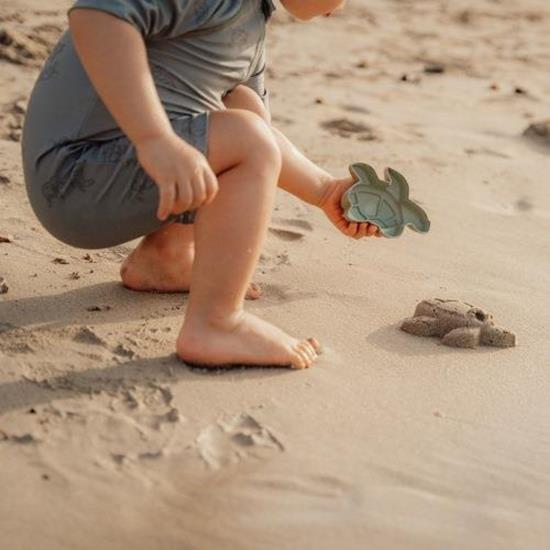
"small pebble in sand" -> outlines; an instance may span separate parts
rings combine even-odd
[[[81,276],[78,271],[77,273],[76,271],[70,274],[69,277],[72,280],[77,280],[81,278]]]
[[[441,418],[443,417],[443,414],[438,410],[434,410],[432,413],[434,417]]]
[[[2,185],[10,183],[10,178],[4,175],[0,175],[0,184],[2,184]]]
[[[400,81],[405,82],[416,84],[420,83],[422,79],[421,79],[420,75],[416,74],[411,74],[405,73],[401,76]]]
[[[93,305],[86,308],[86,310],[90,312],[97,312],[108,311],[112,309],[112,306],[108,305]]]
[[[13,235],[9,234],[0,234],[0,243],[12,243],[14,239]]]
[[[93,263],[94,261],[92,257],[89,253],[87,253],[81,258],[84,260],[90,263]]]
[[[58,264],[65,265],[69,264],[69,260],[63,257],[57,257],[52,260],[53,263]]]
[[[0,277],[0,294],[5,294],[9,291],[9,287],[6,281],[3,277]]]
[[[318,97],[316,98],[315,99],[315,103],[318,104],[323,104],[324,102],[323,98]]]
[[[517,95],[527,95],[527,93],[528,93],[526,89],[519,86],[514,89],[514,93]]]
[[[491,91],[498,91],[500,88],[500,86],[496,83],[491,83],[489,87]]]

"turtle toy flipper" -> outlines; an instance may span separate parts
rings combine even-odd
[[[385,172],[385,180],[380,180],[375,171],[370,165],[363,163],[355,163],[350,166],[350,172],[357,182],[344,193],[341,204],[344,211],[344,216],[348,221],[360,223],[368,222],[378,226],[382,235],[390,238],[399,236],[407,225],[419,233],[427,233],[430,227],[430,222],[427,215],[423,209],[409,198],[409,186],[404,176],[395,170],[387,168]]]

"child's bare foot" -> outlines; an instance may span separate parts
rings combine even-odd
[[[320,344],[314,339],[298,341],[274,326],[248,313],[242,312],[231,319],[215,322],[204,319],[186,319],[177,341],[177,353],[180,359],[189,363],[207,366],[218,367],[233,365],[272,366],[279,365],[299,369],[311,367],[320,352]]]
[[[124,262],[121,268],[120,273],[123,284],[128,288],[138,291],[163,292],[188,292],[190,287],[191,275],[195,252],[192,237],[192,227],[179,224],[173,224],[151,235],[145,237]],[[246,298],[250,300],[258,299],[261,295],[261,288],[252,282],[248,289]]]

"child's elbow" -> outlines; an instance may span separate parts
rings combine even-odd
[[[311,9],[311,6],[303,3],[303,0],[281,0],[281,2],[287,11],[293,16],[299,20],[304,21],[308,21],[314,18],[316,14],[314,10]]]
[[[298,20],[303,21],[308,21],[312,20],[315,16],[314,14],[306,13],[302,14],[294,14],[294,15]]]

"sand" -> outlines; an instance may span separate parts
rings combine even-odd
[[[264,285],[265,297],[247,308],[298,335],[316,335],[326,346],[323,358],[313,370],[234,370],[222,373],[191,370],[176,360],[172,345],[186,307],[186,296],[138,294],[122,288],[117,277],[121,261],[134,244],[90,252],[65,247],[46,234],[32,214],[25,196],[18,139],[25,102],[46,52],[65,25],[66,0],[2,0],[0,14],[0,40],[0,235],[13,237],[0,244],[0,274],[8,291],[0,296],[0,546],[16,550],[313,549],[546,549],[550,539],[550,342],[550,150],[548,141],[524,132],[529,125],[549,119],[550,5],[546,0],[351,1],[343,13],[308,24],[297,24],[281,12],[271,28],[269,81],[275,123],[317,162],[342,175],[350,162],[364,161],[381,173],[388,164],[408,177],[414,198],[428,211],[433,225],[427,236],[408,231],[398,239],[345,240],[318,212],[281,192],[256,279]],[[399,331],[400,320],[411,315],[417,302],[434,297],[462,300],[492,312],[500,324],[518,334],[517,348],[458,350]]]

